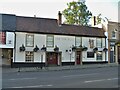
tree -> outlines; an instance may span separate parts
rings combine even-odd
[[[70,24],[85,25],[87,26],[90,18],[91,18],[92,14],[88,9],[87,11],[87,6],[85,5],[85,1],[82,1],[78,0],[78,2],[74,1],[73,1],[69,3],[67,3],[68,9],[67,7],[64,11],[63,9],[62,15],[63,14],[66,20],[65,23]]]
[[[97,25],[101,23],[103,18],[102,19],[102,14],[98,14],[96,23]]]

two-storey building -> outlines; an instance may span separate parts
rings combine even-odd
[[[59,20],[55,19],[43,18],[35,17],[13,16],[10,23],[15,23],[13,24],[15,28],[15,29],[8,30],[15,35],[14,40],[14,48],[13,50],[14,54],[14,58],[12,61],[13,66],[20,64],[20,65],[25,64],[31,65],[36,64],[44,64],[48,66],[51,65],[78,65],[84,63],[99,63],[108,62],[107,59],[106,54],[107,50],[106,45],[106,38],[104,34],[104,30],[101,28],[92,27],[75,25],[62,24],[61,21],[61,15],[59,12]],[[12,15],[7,15],[8,17]],[[10,19],[9,17],[8,21]]]

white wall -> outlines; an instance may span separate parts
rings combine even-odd
[[[87,52],[92,52],[93,50],[93,48],[90,48],[89,43],[89,39],[95,40],[94,41],[94,47],[96,47],[96,40],[97,38],[86,37],[82,37],[82,46],[84,46],[88,47],[88,50],[87,51],[83,51],[82,54],[82,59],[83,63],[85,60],[85,62],[94,61],[105,61],[105,52],[102,52],[102,58],[103,56],[102,60],[96,60],[96,53],[94,53],[94,58],[87,58]],[[105,40],[106,39],[102,38],[102,48],[98,48],[98,51],[102,51],[105,46]]]
[[[14,62],[25,62],[25,52],[21,52],[19,51],[19,47],[21,47],[23,43],[24,46],[27,46],[25,45],[26,41],[26,34],[28,33],[22,33],[18,32],[20,33],[16,33],[16,56],[15,60],[17,60]],[[37,45],[39,49],[40,49],[44,46],[42,45],[46,45],[46,35],[38,34],[34,34],[34,47],[30,47],[26,47],[26,51],[33,51],[33,50],[36,45]],[[43,62],[45,62],[45,53],[40,50],[37,52],[34,52],[34,62],[41,62],[42,60],[41,59],[41,55],[43,55]]]
[[[57,45],[58,46],[60,51],[62,51],[62,62],[70,62],[70,56],[69,52],[66,52],[67,49],[68,51],[70,48],[70,46],[71,48],[73,44],[75,47],[75,37],[73,36],[65,36],[59,35],[55,35],[54,38],[54,45]],[[72,62],[75,61],[75,55],[74,51],[71,55],[71,60]]]
[[[56,45],[59,47],[59,51],[63,52],[62,53],[62,57],[61,55],[62,62],[70,62],[70,56],[69,52],[66,52],[67,49],[68,51],[73,44],[75,47],[75,36],[70,36],[58,35],[54,35],[54,47],[51,48],[49,47],[47,47],[47,51],[49,51],[53,52],[54,50],[54,48]],[[23,43],[25,47],[26,40],[25,42],[26,36],[27,33],[22,33],[18,32],[17,34],[16,32],[16,59],[15,57],[16,62],[25,62],[25,52],[21,52],[19,51],[19,47],[21,47]],[[89,39],[90,39],[94,40],[94,44],[96,48],[96,38],[86,37],[82,37],[82,46],[84,46],[88,47],[88,50],[86,51],[82,51],[82,60],[83,62],[86,61],[84,62],[89,61],[97,61],[96,58],[96,54],[95,52],[94,58],[87,58],[87,52],[91,52],[94,50],[90,48],[89,43]],[[36,45],[40,48],[38,49],[41,49],[43,46],[44,44],[46,47],[46,36],[48,35],[42,34],[34,34],[34,47],[30,47],[26,47],[26,51],[33,51],[33,50]],[[40,50],[38,52],[34,52],[34,62],[41,62],[42,56],[43,54],[43,61],[44,63],[46,59],[45,52],[41,52]],[[73,52],[71,56],[71,61],[74,62],[75,62],[75,52]],[[104,38],[102,39],[103,45],[102,44],[103,48],[100,49],[103,49],[105,45],[105,40]],[[103,59],[102,61],[106,60],[105,59],[105,54],[103,51]]]
[[[15,54],[15,62],[25,62],[25,52],[21,52],[19,51],[19,47],[21,47],[23,43],[24,47],[25,45],[25,41],[26,35],[23,33],[16,33],[16,44],[15,48],[16,46],[15,51],[16,49]]]

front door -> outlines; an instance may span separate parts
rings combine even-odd
[[[113,63],[114,61],[114,51],[110,51],[110,63]]]
[[[76,61],[77,65],[81,64],[81,51],[77,51]]]
[[[58,65],[58,53],[52,52],[48,52],[47,55],[47,64],[50,65]]]

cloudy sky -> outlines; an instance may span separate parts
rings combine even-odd
[[[32,16],[32,18],[35,14],[37,17],[50,18],[56,18],[57,20],[57,15],[58,11],[63,11],[67,6],[66,4],[71,1],[74,1],[72,0],[0,0],[0,13],[13,14],[15,14],[19,16]],[[118,21],[118,3],[120,0],[86,0],[86,4],[88,8],[93,14],[94,15],[99,15],[97,14],[101,13],[103,17],[107,17],[109,20],[114,21]],[[78,0],[73,0],[76,1]]]

